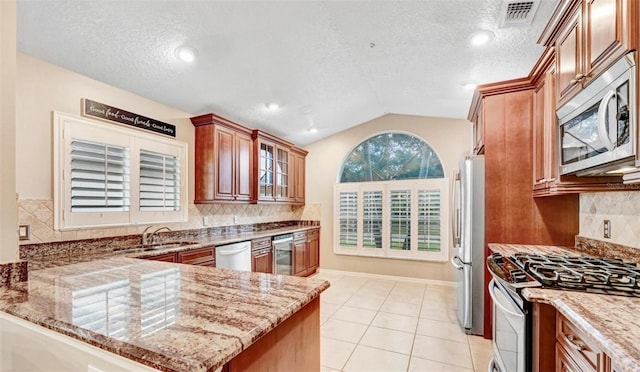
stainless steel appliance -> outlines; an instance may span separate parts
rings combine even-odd
[[[454,242],[456,249],[456,254],[451,260],[452,265],[457,269],[457,316],[460,323],[467,333],[472,334],[482,335],[484,331],[484,269],[485,263],[484,210],[484,156],[471,156],[464,159],[460,164],[460,168],[456,173],[454,184],[454,195],[453,222]]]
[[[615,172],[627,165],[632,165],[635,157],[635,142],[637,126],[636,119],[636,52],[626,55],[595,79],[572,99],[556,111],[559,127],[559,161],[561,174],[575,174],[579,176],[587,176],[606,175],[610,172]]]
[[[274,263],[274,274],[279,275],[292,275],[293,267],[293,234],[284,234],[282,235],[273,236],[272,240]]]
[[[501,372],[526,372],[532,370],[531,333],[531,305],[520,293],[523,287],[541,287],[547,288],[590,292],[608,295],[616,295],[640,297],[640,267],[636,264],[626,263],[621,260],[595,257],[525,253],[517,253],[510,257],[505,257],[495,252],[487,260],[487,266],[493,278],[489,285],[489,291],[494,303],[493,312],[493,359],[489,369]]]

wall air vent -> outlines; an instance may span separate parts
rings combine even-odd
[[[503,2],[500,17],[499,28],[505,28],[513,26],[522,26],[531,24],[535,15],[540,0],[528,1],[521,1],[507,0]]]

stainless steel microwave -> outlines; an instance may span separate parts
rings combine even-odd
[[[558,138],[559,148],[558,152],[561,175],[572,174],[584,176],[615,175],[619,169],[634,162],[636,150],[636,86],[636,52],[624,56],[582,90],[572,99],[556,111],[559,128]]]

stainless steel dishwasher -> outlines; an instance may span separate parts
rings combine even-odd
[[[216,246],[215,253],[216,263],[216,267],[243,271],[251,271],[251,242],[249,241],[242,242],[219,246]]]
[[[273,236],[272,240],[274,263],[274,274],[279,275],[281,274],[286,275],[292,275],[293,269],[293,234],[288,234]]]

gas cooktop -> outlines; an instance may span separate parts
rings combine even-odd
[[[488,266],[493,275],[498,277],[512,287],[516,288],[541,286],[551,288],[616,295],[640,297],[640,268],[637,264],[624,262],[620,259],[598,258],[599,257],[541,254],[519,252],[508,258],[496,253],[488,258]]]

